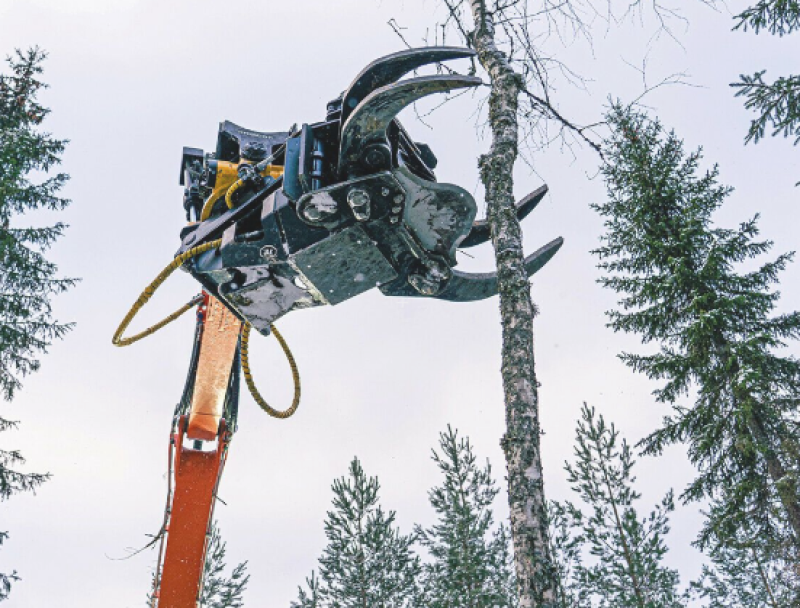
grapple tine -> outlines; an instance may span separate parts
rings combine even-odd
[[[545,184],[535,190],[515,204],[518,221],[524,219],[541,201],[548,191],[548,186]],[[490,239],[490,229],[487,220],[480,220],[474,222],[471,230],[458,247],[463,248],[471,247],[485,243]]]
[[[476,53],[471,49],[456,47],[426,47],[417,49],[409,49],[385,56],[375,60],[363,69],[353,81],[342,96],[342,122],[344,122],[357,105],[370,93],[376,89],[392,83],[398,80],[406,74],[422,66],[453,59],[472,57]]]
[[[339,174],[343,176],[348,174],[353,166],[360,162],[364,162],[368,171],[388,169],[389,153],[386,132],[388,126],[401,110],[416,101],[432,94],[462,88],[475,87],[482,83],[481,78],[459,75],[447,76],[435,75],[408,79],[379,88],[368,95],[353,111],[342,128],[339,158]]]
[[[469,273],[453,270],[453,275],[444,290],[435,296],[426,296],[421,294],[408,284],[392,283],[379,287],[383,294],[389,296],[428,297],[457,302],[468,302],[482,300],[498,294],[497,272],[483,273]],[[558,237],[537,250],[525,258],[525,267],[528,278],[540,270],[557,252],[563,244],[563,237]]]
[[[452,278],[443,292],[433,297],[450,301],[467,302],[485,299],[498,293],[497,278],[497,272],[485,273],[465,273],[454,270]],[[563,237],[558,237],[525,258],[525,267],[528,278],[540,270],[557,252],[563,244]]]

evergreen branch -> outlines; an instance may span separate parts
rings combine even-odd
[[[745,139],[745,143],[758,143],[770,128],[772,136],[793,137],[795,146],[800,142],[800,76],[781,77],[770,83],[765,82],[763,78],[766,70],[762,70],[751,75],[741,74],[739,82],[729,85],[736,90],[736,96],[745,98],[745,108],[756,112],[757,116],[752,120]]]
[[[791,33],[800,28],[800,3],[796,0],[759,0],[756,4],[735,16],[737,22],[733,29],[747,31],[749,27],[758,35],[763,29],[773,35],[783,36]]]

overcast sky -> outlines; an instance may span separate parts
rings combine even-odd
[[[50,52],[43,78],[52,86],[41,98],[53,111],[44,126],[57,137],[70,139],[62,168],[73,177],[64,192],[74,203],[61,217],[72,226],[50,254],[64,276],[82,277],[82,284],[54,302],[58,319],[78,322],[75,330],[53,348],[12,404],[3,404],[2,417],[22,420],[21,430],[3,435],[3,448],[19,448],[29,460],[29,470],[54,474],[35,496],[18,496],[2,505],[1,528],[12,534],[0,553],[0,571],[17,568],[24,579],[14,587],[9,607],[77,606],[95,608],[143,606],[156,553],[116,561],[157,531],[162,520],[169,422],[184,381],[194,328],[190,316],[127,350],[111,347],[111,333],[140,291],[173,256],[184,220],[178,174],[182,146],[214,148],[218,123],[227,119],[254,130],[275,131],[324,118],[325,107],[371,59],[404,48],[386,22],[394,16],[414,44],[442,17],[437,0],[248,2],[125,0],[0,0],[0,53],[37,45]],[[504,464],[498,442],[505,426],[499,365],[500,333],[497,298],[469,305],[385,297],[375,290],[340,305],[293,313],[278,324],[296,355],[303,379],[303,400],[296,416],[282,422],[265,416],[245,391],[241,400],[240,428],[231,448],[217,512],[231,562],[248,560],[251,582],[245,597],[247,606],[287,607],[324,546],[323,522],[333,478],[342,475],[354,454],[381,480],[384,507],[396,510],[402,530],[435,519],[425,493],[439,479],[428,452],[449,423],[471,438],[479,455],[490,459],[501,482]],[[683,70],[692,86],[661,87],[645,101],[692,146],[704,145],[708,163],[720,162],[722,180],[737,189],[718,219],[727,226],[760,212],[763,232],[781,252],[797,247],[798,150],[782,139],[742,146],[748,116],[727,85],[741,73],[768,67],[768,77],[791,72],[800,51],[798,40],[730,32],[731,17],[744,3],[733,2],[715,12],[699,2],[678,1],[690,25],[673,22],[680,45],[667,37],[651,41],[652,26],[633,24],[609,30],[598,20],[594,45],[575,42],[557,53],[589,80],[586,91],[562,86],[557,93],[565,111],[587,123],[597,118],[609,94],[630,100],[642,91],[641,75],[634,68],[649,47],[649,82]],[[651,399],[652,384],[628,371],[614,356],[623,349],[638,349],[637,341],[605,329],[604,313],[615,301],[595,283],[598,273],[589,250],[597,246],[602,224],[588,206],[605,195],[591,151],[554,149],[535,158],[535,172],[520,164],[515,188],[520,197],[547,181],[551,193],[524,225],[527,252],[560,235],[567,241],[560,253],[533,281],[533,296],[541,311],[535,323],[537,369],[540,381],[546,490],[550,498],[569,498],[562,465],[570,456],[575,423],[582,401],[597,406],[633,443],[655,427],[668,410]],[[465,95],[430,116],[428,129],[407,112],[403,120],[416,139],[428,142],[440,160],[438,177],[474,191],[482,210],[475,159],[487,145],[475,114],[481,98]],[[645,512],[671,487],[681,490],[693,474],[682,450],[674,447],[662,459],[642,459],[637,469]],[[280,408],[291,398],[291,378],[275,341],[254,337],[253,371],[267,398]],[[703,559],[689,546],[701,522],[696,504],[675,512],[667,562],[680,570],[684,583],[697,574]],[[178,272],[139,320],[157,319],[199,291],[190,276]],[[795,263],[783,276],[783,309],[800,308],[800,271]],[[490,270],[493,256],[488,245],[459,265],[466,270]],[[500,495],[496,513],[506,517],[505,495]],[[30,217],[36,224],[54,219],[44,214]]]

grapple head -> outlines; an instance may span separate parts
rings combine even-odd
[[[377,60],[365,68],[341,96],[328,104],[326,120],[284,132],[267,133],[248,130],[228,122],[221,123],[216,151],[208,155],[195,148],[184,148],[180,183],[185,186],[184,206],[190,223],[182,232],[179,254],[210,240],[222,238],[221,247],[196,257],[187,268],[209,291],[218,296],[235,314],[265,334],[274,320],[294,309],[339,303],[377,286],[385,295],[430,297],[454,301],[474,301],[497,293],[496,275],[455,272],[455,248],[477,245],[489,239],[487,223],[475,221],[477,206],[469,192],[455,185],[435,181],[436,158],[428,146],[412,140],[395,116],[405,107],[430,94],[478,86],[482,80],[471,76],[439,75],[400,79],[421,66],[474,55],[468,48],[430,47],[399,52]],[[562,241],[558,238],[525,259],[529,276],[554,256]],[[545,196],[544,186],[516,205],[522,218]]]

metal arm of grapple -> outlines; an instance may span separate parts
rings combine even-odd
[[[233,428],[222,416],[229,390],[238,390],[237,384],[230,381],[239,341],[241,323],[228,309],[212,296],[204,294],[196,355],[192,366],[194,371],[187,390],[191,390],[191,404],[188,415],[180,416],[175,433],[170,436],[172,451],[172,490],[168,505],[168,516],[164,541],[163,563],[159,565],[154,583],[153,606],[159,608],[196,608],[202,589],[202,579],[210,522]],[[202,448],[215,441],[215,449],[207,451]]]

